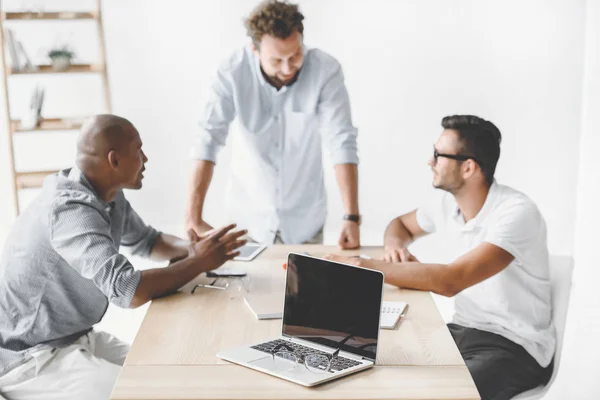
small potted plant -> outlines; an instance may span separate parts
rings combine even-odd
[[[48,52],[48,56],[50,59],[53,70],[58,71],[64,71],[68,69],[75,54],[68,46],[63,46],[56,48],[52,49]]]

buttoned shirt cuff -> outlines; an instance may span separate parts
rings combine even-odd
[[[195,160],[205,160],[210,161],[216,164],[216,161],[218,150],[216,146],[205,144],[200,145],[193,146],[191,152],[191,158]]]
[[[149,226],[149,232],[145,235],[147,236],[143,239],[143,243],[140,247],[139,251],[139,255],[143,257],[149,257],[155,244],[157,239],[163,233]]]
[[[359,164],[359,159],[356,151],[347,149],[339,149],[331,152],[331,159],[334,165],[347,164]]]
[[[134,271],[132,266],[129,271],[125,271],[121,273],[113,289],[115,295],[110,299],[110,302],[122,308],[129,308],[141,279],[141,271],[135,269]]]

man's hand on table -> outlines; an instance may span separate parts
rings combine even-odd
[[[346,220],[343,223],[338,242],[339,247],[342,249],[355,249],[360,247],[360,235],[359,224],[353,221]]]
[[[357,256],[347,256],[335,254],[329,254],[325,256],[324,255],[324,259],[337,262],[353,265],[365,268],[370,268],[368,261],[370,261]]]
[[[419,260],[413,255],[404,247],[399,247],[385,246],[384,251],[384,255],[380,260],[392,263],[407,262],[419,262]]]

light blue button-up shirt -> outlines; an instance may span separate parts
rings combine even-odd
[[[296,82],[278,90],[267,82],[261,72],[259,60],[248,45],[234,54],[219,68],[200,122],[201,130],[196,136],[192,154],[194,159],[216,162],[217,152],[225,145],[231,123],[237,116],[237,128],[233,140],[232,174],[227,190],[226,205],[231,219],[248,230],[251,237],[260,242],[273,243],[276,232],[280,231],[284,243],[301,243],[308,240],[323,227],[326,216],[326,195],[324,185],[321,147],[325,145],[334,164],[358,163],[356,136],[358,130],[352,125],[350,106],[341,66],[333,57],[318,49],[304,49],[304,62]]]

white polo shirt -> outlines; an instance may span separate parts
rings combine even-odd
[[[486,241],[505,250],[515,257],[511,264],[499,273],[463,291],[456,296],[454,322],[459,325],[498,334],[522,346],[545,368],[550,362],[555,352],[555,338],[551,315],[551,291],[548,252],[546,238],[546,224],[536,205],[526,195],[511,188],[494,182],[482,208],[476,217],[466,223],[453,194],[437,190],[428,202],[417,210],[417,222],[424,231],[441,233],[455,251],[455,259]]]

